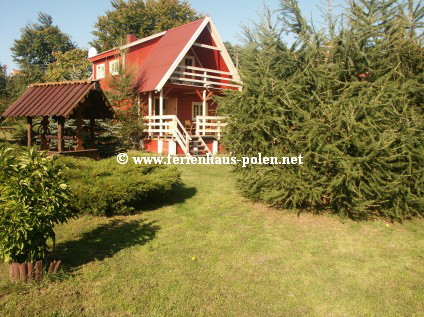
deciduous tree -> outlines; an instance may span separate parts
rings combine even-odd
[[[75,44],[71,40],[69,36],[61,31],[58,26],[53,25],[53,20],[51,16],[45,13],[40,12],[38,15],[38,23],[27,24],[21,31],[21,37],[15,40],[12,48],[11,49],[14,61],[19,65],[21,69],[27,68],[30,65],[38,65],[45,68],[51,63],[55,61],[55,57],[53,56],[53,52],[64,52],[76,48]]]
[[[95,25],[95,31],[92,31],[96,38],[90,44],[100,51],[108,50],[115,46],[122,44],[126,35],[130,33],[142,38],[198,19],[202,16],[194,10],[187,1],[175,0],[111,0],[112,10],[107,10],[105,15],[99,17]]]
[[[53,52],[52,54],[55,59],[53,63],[49,64],[45,77],[45,81],[55,81],[78,80],[87,79],[90,77],[92,70],[92,66],[90,62],[87,57],[87,52],[86,50],[75,48],[77,49],[70,50],[66,52]]]

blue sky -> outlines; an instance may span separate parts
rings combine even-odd
[[[90,48],[88,43],[93,37],[91,33],[98,16],[103,15],[106,10],[110,8],[110,0],[0,0],[0,63],[8,65],[8,71],[16,67],[11,56],[10,48],[13,44],[13,40],[20,37],[20,29],[30,22],[36,22],[38,12],[42,11],[52,15],[54,24],[59,26],[63,32],[68,33],[80,48]],[[191,5],[197,10],[212,17],[224,41],[238,42],[238,36],[241,32],[241,25],[248,24],[250,20],[257,20],[258,14],[263,7],[263,0],[190,0]],[[300,5],[307,17],[312,16],[319,21],[321,14],[317,7],[321,0],[299,0]],[[271,9],[276,9],[279,5],[279,0],[265,0]],[[341,0],[334,0],[335,3]]]

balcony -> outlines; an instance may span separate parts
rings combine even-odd
[[[239,90],[242,88],[239,80],[231,73],[222,71],[190,66],[179,66],[170,77],[170,82],[174,84],[197,87],[209,88],[222,90],[223,89]]]

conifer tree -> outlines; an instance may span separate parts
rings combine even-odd
[[[421,22],[422,5],[411,8],[395,0],[352,0],[334,30],[317,30],[304,18],[296,0],[283,0],[278,21],[273,23],[269,13],[255,28],[245,31],[247,43],[240,55],[240,70],[244,86],[242,92],[231,92],[220,100],[220,112],[230,115],[226,145],[235,155],[293,156],[304,155],[304,164],[298,166],[276,165],[254,165],[236,168],[239,174],[239,184],[246,196],[281,207],[316,212],[331,210],[343,216],[362,218],[382,216],[400,220],[413,216],[424,216],[424,153],[423,86],[424,50],[418,34],[422,34]],[[281,35],[283,31],[292,33],[296,39],[291,48],[284,44]]]

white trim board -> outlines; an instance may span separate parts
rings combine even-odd
[[[110,52],[118,50],[123,50],[136,45],[149,41],[156,38],[164,35],[168,31],[164,31],[147,37],[142,38],[130,43],[116,47],[112,48],[112,49],[101,52],[89,58],[90,59],[97,57],[100,55]]]
[[[210,24],[210,29],[213,40],[214,39],[215,43],[220,50],[223,58],[231,74],[232,73],[233,74],[233,78],[238,81],[240,81],[240,77],[237,70],[219,34],[214,24],[211,19]]]

